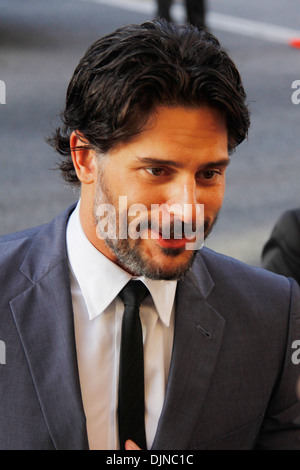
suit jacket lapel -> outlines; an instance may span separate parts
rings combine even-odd
[[[206,397],[217,360],[222,340],[225,321],[209,304],[206,299],[213,288],[213,283],[200,255],[192,271],[184,281],[178,283],[178,289],[176,299],[176,310],[174,344],[169,377],[165,401],[152,449],[171,450],[183,450],[189,448],[194,427],[198,419]]]
[[[66,215],[57,219],[49,226],[41,231],[33,243],[21,267],[23,274],[31,281],[32,285],[12,300],[10,304],[26,355],[40,404],[51,436],[56,449],[87,449],[88,445],[84,414],[81,396],[76,356],[72,306],[69,284],[69,277],[65,243]]]

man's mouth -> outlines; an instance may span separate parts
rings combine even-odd
[[[151,229],[150,232],[150,237],[151,239],[155,239],[156,241],[161,247],[166,248],[180,249],[185,247],[186,243],[188,243],[192,241],[186,238],[187,237],[182,236],[179,238],[175,238],[171,234],[170,238],[163,237],[163,236],[162,232]]]

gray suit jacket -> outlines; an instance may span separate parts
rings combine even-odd
[[[174,345],[169,378],[164,405],[152,450],[233,449],[300,449],[300,408],[295,389],[300,367],[292,363],[292,342],[300,339],[300,302],[299,287],[295,282],[261,269],[250,267],[204,248],[199,254],[191,272],[184,280],[179,282],[176,297],[176,313]],[[65,234],[70,209],[47,225],[0,238],[0,339],[6,343],[6,365],[0,365],[0,449],[89,449],[77,367]]]

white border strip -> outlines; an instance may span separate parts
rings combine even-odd
[[[286,44],[293,38],[300,38],[300,31],[295,30],[288,28],[257,21],[250,20],[243,18],[226,15],[210,12],[207,13],[207,23],[209,27],[219,30],[257,39],[267,40],[268,41],[277,43]],[[131,11],[139,13],[145,13],[154,16],[155,14],[155,5],[153,1],[142,0],[138,1],[134,0],[81,0],[83,1],[96,3]],[[185,16],[185,10],[183,5],[177,4],[172,7],[172,14],[174,19],[179,22],[184,20]]]

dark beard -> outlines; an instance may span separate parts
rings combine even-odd
[[[108,247],[117,257],[119,265],[125,269],[138,276],[144,276],[150,279],[157,280],[177,280],[181,279],[189,273],[199,250],[193,250],[189,259],[183,264],[176,267],[176,271],[167,270],[160,266],[157,266],[151,263],[152,262],[144,258],[140,248],[141,239],[135,240],[125,239],[119,240],[121,239],[112,240],[106,237],[105,242]],[[175,258],[183,252],[185,248],[176,249],[168,248],[161,248],[161,251],[167,256]],[[218,214],[210,225],[206,219],[204,223],[204,238],[206,239],[211,232],[217,220]]]
[[[144,276],[150,279],[157,280],[178,280],[187,275],[191,268],[198,251],[196,250],[192,251],[189,259],[183,264],[176,267],[176,271],[167,270],[161,266],[156,266],[148,260],[143,258],[143,255],[140,249],[140,240],[132,240],[132,247],[129,239],[121,240],[113,240],[106,238],[105,242],[112,252],[117,256],[118,264],[126,270],[138,276]],[[162,252],[167,256],[176,257],[186,249],[161,248]]]

